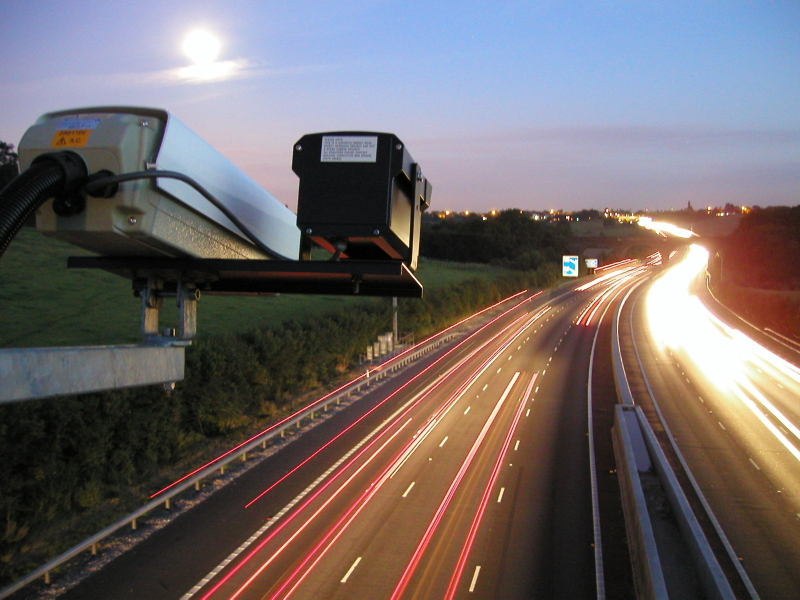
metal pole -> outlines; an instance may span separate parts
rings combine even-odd
[[[392,300],[393,322],[393,347],[396,347],[399,341],[398,334],[398,308],[397,297],[393,297]]]

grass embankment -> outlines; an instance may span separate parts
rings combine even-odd
[[[794,291],[767,290],[741,287],[733,284],[722,284],[715,287],[714,291],[718,299],[732,311],[754,325],[764,329],[771,329],[791,339],[800,340],[800,292]]]
[[[616,238],[621,237],[639,236],[644,234],[645,230],[634,223],[632,224],[622,224],[616,221],[611,221],[607,223],[602,219],[597,219],[572,221],[569,222],[570,230],[573,236],[582,237],[592,237],[603,236]]]
[[[125,344],[140,343],[140,302],[133,296],[130,281],[98,269],[66,269],[66,257],[90,254],[69,244],[46,237],[31,228],[23,228],[0,261],[0,347],[20,347]],[[261,325],[273,325],[347,308],[373,300],[359,297],[284,295],[275,297],[238,297],[205,295],[198,304],[198,337],[228,333],[240,333]],[[494,279],[506,272],[486,265],[450,263],[422,260],[416,274],[429,294],[438,289],[469,279]],[[165,302],[161,317],[163,327],[173,326],[178,314],[170,302]]]

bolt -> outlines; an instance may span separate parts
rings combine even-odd
[[[380,235],[380,231],[379,229],[375,229],[373,232],[374,235]]]
[[[396,150],[402,150],[403,146],[402,144],[398,143],[396,146]]]
[[[310,235],[312,233],[312,229],[311,228],[307,228],[305,231],[305,233]]]
[[[301,144],[297,144],[295,147],[295,150],[299,152],[300,151],[302,151],[302,147]]]
[[[131,225],[136,225],[138,221],[136,217],[132,216],[131,215],[128,219],[128,224]]]

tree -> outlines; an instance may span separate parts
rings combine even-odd
[[[18,166],[18,156],[14,149],[14,145],[0,141],[0,191],[13,179],[19,174]]]
[[[506,209],[486,221],[480,217],[452,219],[440,219],[436,221],[423,223],[421,242],[421,254],[427,258],[464,262],[474,262],[494,264],[504,267],[522,270],[535,270],[544,263],[557,261],[561,255],[566,253],[570,227],[566,222],[553,224],[534,220],[518,209]]]

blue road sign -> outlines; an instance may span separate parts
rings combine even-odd
[[[572,256],[566,255],[562,257],[562,276],[567,277],[578,277],[579,265],[579,256]]]

